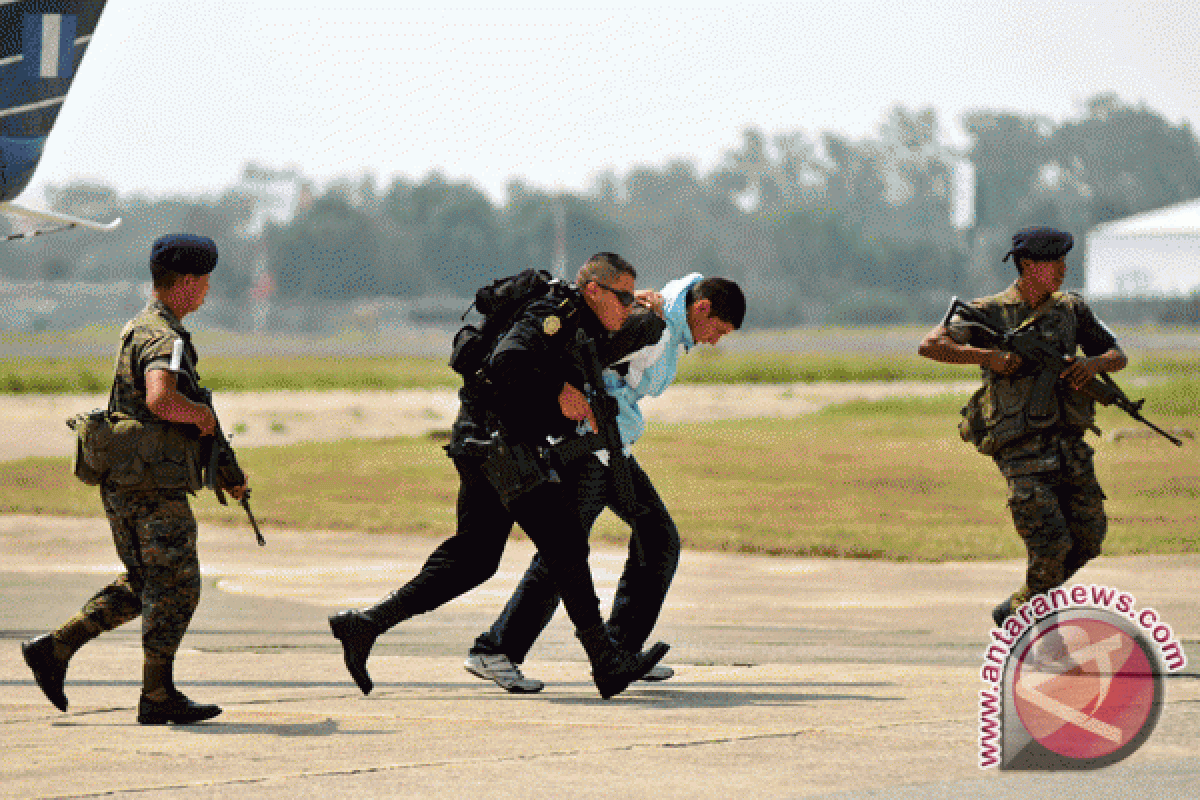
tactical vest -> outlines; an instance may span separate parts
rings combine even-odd
[[[77,439],[75,475],[89,486],[104,483],[127,489],[183,489],[194,491],[203,487],[199,434],[195,426],[169,422],[156,416],[145,406],[145,378],[138,367],[144,346],[166,333],[173,339],[182,337],[165,319],[153,310],[153,304],[128,323],[123,330],[108,408],[74,416],[66,422],[75,431]],[[199,386],[199,377],[195,370],[195,352],[184,338],[185,345],[178,382],[180,391]]]
[[[1094,422],[1094,402],[1086,396],[1072,390],[1053,370],[1030,373],[1019,370],[1014,376],[1004,376],[983,367],[983,385],[970,399],[962,411],[963,417],[959,427],[960,435],[985,455],[995,455],[1010,445],[1036,434],[1057,429],[1080,435]],[[980,300],[982,308],[1008,330],[1030,326],[1044,339],[1065,355],[1075,354],[1076,346],[1078,296],[1057,292],[1039,312],[1023,317],[1021,305],[1012,301],[1014,292],[1010,291]]]

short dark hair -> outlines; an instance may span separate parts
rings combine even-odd
[[[168,290],[172,288],[180,277],[182,273],[176,271],[153,263],[151,263],[150,268],[153,288],[157,290]]]
[[[621,274],[627,274],[636,279],[637,275],[636,271],[632,265],[616,253],[608,252],[599,252],[590,257],[586,263],[578,270],[576,285],[581,288],[588,282],[603,282],[615,280]]]
[[[736,282],[720,277],[709,277],[701,280],[689,288],[686,299],[688,308],[701,298],[708,299],[711,305],[710,315],[728,323],[736,330],[742,327],[746,311],[746,302],[744,294]]]

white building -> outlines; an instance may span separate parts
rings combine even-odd
[[[1090,298],[1187,295],[1200,289],[1200,200],[1192,200],[1155,211],[1142,213],[1098,226],[1087,235],[1084,254],[1085,294]]]

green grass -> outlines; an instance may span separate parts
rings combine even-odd
[[[204,384],[215,391],[328,390],[347,390],[457,387],[461,382],[442,359],[392,356],[364,357],[287,356],[275,357],[248,356],[242,357],[202,357],[199,366]],[[975,368],[940,364],[915,356],[883,356],[830,353],[738,353],[702,347],[680,362],[679,384],[784,383],[920,380],[929,381],[973,380],[979,373]],[[109,386],[113,368],[111,355],[74,358],[16,357],[0,358],[0,393],[105,393]],[[1137,360],[1120,376],[1124,381],[1138,377],[1200,379],[1200,354],[1157,355]]]
[[[410,357],[202,357],[198,366],[204,385],[215,391],[330,390],[335,389],[355,390],[457,387],[461,382],[442,360]],[[112,357],[91,356],[82,358],[0,358],[0,393],[103,393],[108,391],[114,367]]]
[[[678,523],[686,548],[754,553],[930,561],[1016,558],[1024,556],[1005,507],[1006,488],[993,463],[957,439],[959,396],[852,404],[791,420],[756,420],[652,427],[636,451]],[[379,441],[347,441],[243,450],[242,457],[254,488],[253,505],[268,534],[272,526],[305,529],[338,529],[444,537],[453,532],[457,478],[439,443],[423,436]],[[1107,554],[1200,553],[1200,466],[1194,438],[1180,450],[1161,440],[1134,438],[1113,442],[1088,437],[1097,446],[1097,471],[1107,494],[1110,525]],[[96,491],[73,480],[66,459],[30,459],[0,464],[0,512],[95,516],[101,512]],[[1147,416],[1165,426],[1200,430],[1200,378],[1147,388]],[[239,509],[220,507],[208,492],[195,503],[200,519],[244,526]],[[606,513],[595,533],[602,540],[625,541],[623,527]],[[1140,426],[1109,408],[1097,420],[1105,431]]]
[[[459,386],[459,379],[441,359],[406,357],[202,357],[199,366],[204,384],[215,391],[326,390],[393,389]],[[974,371],[938,364],[915,356],[894,358],[838,355],[730,353],[704,348],[680,363],[679,383],[784,383],[826,381],[969,380]],[[15,393],[107,392],[113,369],[112,357],[93,356],[81,358],[0,358],[0,392]]]
[[[940,364],[915,355],[892,356],[828,353],[789,353],[731,352],[702,346],[680,362],[678,376],[679,383],[710,384],[751,383],[786,383],[919,380],[944,381],[970,379],[975,372],[950,365]]]

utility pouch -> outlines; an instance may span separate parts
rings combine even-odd
[[[1026,408],[1026,411],[1030,427],[1038,429],[1045,428],[1059,421],[1059,400],[1056,388],[1058,381],[1058,376],[1054,371],[1046,370],[1036,375]]]
[[[1057,407],[1056,403],[1035,425],[1029,414],[1030,397],[1037,375],[1029,375],[1018,378],[988,381],[973,397],[964,413],[964,420],[960,425],[960,433],[965,440],[974,444],[980,453],[990,456],[1040,430],[1057,420]],[[967,426],[976,438],[972,439],[962,430]]]
[[[146,467],[147,457],[155,458],[157,453],[147,451],[149,446],[161,453],[161,441],[147,441],[146,431],[148,426],[139,419],[109,414],[110,423],[106,451],[109,469],[106,478],[109,482],[128,488],[145,488],[147,473]],[[153,448],[154,443],[159,447]]]
[[[488,480],[496,490],[506,508],[511,508],[511,504],[524,495],[552,479],[533,449],[524,443],[511,444],[495,434],[487,444],[485,457],[480,467]]]
[[[962,416],[958,426],[959,434],[963,441],[979,448],[987,433],[987,427],[983,403],[984,397],[987,387],[982,387],[974,392],[960,412]]]
[[[109,469],[107,447],[111,432],[109,416],[107,411],[99,409],[88,412],[77,414],[66,420],[67,426],[74,431],[76,438],[76,449],[73,467],[74,475],[86,485],[95,486],[102,483]]]
[[[140,487],[145,483],[147,474],[146,465],[161,458],[161,436],[146,435],[157,432],[140,420],[99,409],[76,415],[67,420],[67,425],[76,432],[77,444],[75,474],[84,484],[93,485],[106,481],[125,487]]]

